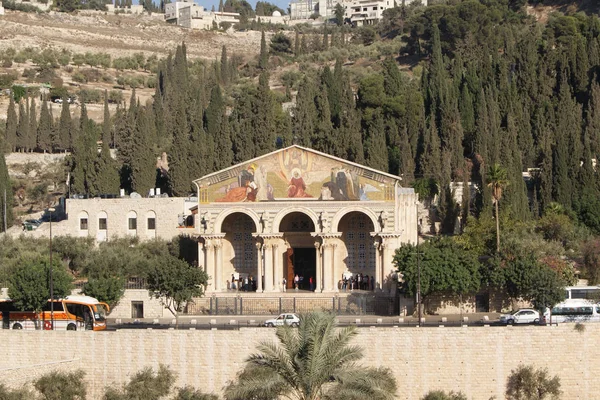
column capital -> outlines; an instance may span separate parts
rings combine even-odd
[[[263,243],[263,248],[265,248],[267,250],[271,249],[273,246],[273,244],[269,243],[265,243],[264,245]]]
[[[321,247],[321,243],[317,241],[315,243],[314,241],[314,246],[317,250]]]
[[[262,245],[262,243],[260,242],[256,242],[255,245],[256,249],[259,250],[261,249]]]
[[[325,240],[328,239],[337,239],[342,237],[342,233],[338,232],[332,232],[330,233],[321,233],[317,235],[321,237],[321,238]]]

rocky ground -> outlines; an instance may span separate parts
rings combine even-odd
[[[40,14],[6,11],[5,15],[0,17],[0,51],[9,48],[21,49],[27,47],[42,48],[53,47],[58,49],[65,48],[75,53],[95,52],[105,52],[114,57],[128,56],[138,52],[143,52],[147,55],[156,54],[161,57],[173,52],[178,44],[186,42],[188,58],[197,58],[214,59],[220,57],[222,46],[226,44],[229,54],[235,53],[250,56],[259,52],[261,32],[252,31],[227,33],[187,29],[167,24],[163,20],[162,14],[146,15],[111,14],[104,12],[91,12],[72,14],[52,12]]]

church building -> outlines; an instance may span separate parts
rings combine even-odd
[[[193,181],[198,190],[198,203],[196,233],[199,252],[199,264],[210,276],[207,293],[225,292],[238,282],[248,279],[255,282],[253,290],[260,293],[281,292],[295,288],[322,293],[332,293],[341,291],[344,279],[361,276],[364,288],[385,295],[395,295],[396,274],[393,259],[395,249],[405,242],[415,243],[417,239],[417,196],[412,188],[402,187],[402,178],[313,150],[294,145],[205,176]]]

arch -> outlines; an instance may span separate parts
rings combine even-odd
[[[246,215],[250,217],[253,221],[255,225],[256,233],[260,231],[259,226],[260,228],[259,216],[254,211],[239,207],[235,207],[230,209],[224,210],[215,218],[214,227],[214,233],[217,234],[223,233],[222,230],[222,226],[225,219],[230,215],[236,213],[241,213]]]
[[[377,215],[372,210],[359,206],[352,206],[348,207],[345,207],[341,209],[336,213],[332,219],[331,226],[331,232],[338,232],[340,220],[347,214],[353,212],[359,212],[364,214],[368,216],[372,221],[375,233],[381,232],[381,227],[378,221]]]
[[[315,231],[318,232],[319,228],[318,217],[314,211],[306,207],[292,206],[294,207],[287,207],[278,212],[273,219],[272,224],[272,233],[276,233],[280,231],[280,225],[284,217],[292,213],[297,212],[302,213],[308,216],[312,221],[315,227]]]

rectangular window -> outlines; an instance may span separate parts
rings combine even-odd
[[[367,7],[365,7],[364,6],[363,11],[367,11]]]
[[[136,230],[137,228],[137,219],[135,218],[129,218],[128,221],[128,226],[129,230]]]
[[[377,6],[375,6],[374,5],[373,10],[377,10]]]
[[[88,230],[88,219],[86,218],[81,218],[80,221],[80,230]]]
[[[208,189],[206,188],[201,188],[200,191],[200,203],[202,203],[204,204],[209,202],[208,197]]]
[[[392,185],[388,185],[384,187],[384,198],[386,201],[390,201],[394,200],[394,188]]]
[[[156,223],[155,218],[149,217],[147,221],[148,230],[154,230],[156,229],[155,225]]]
[[[99,221],[99,230],[107,230],[107,219],[105,218],[100,218]]]
[[[131,304],[132,318],[144,318],[144,312],[143,301],[132,301]]]

